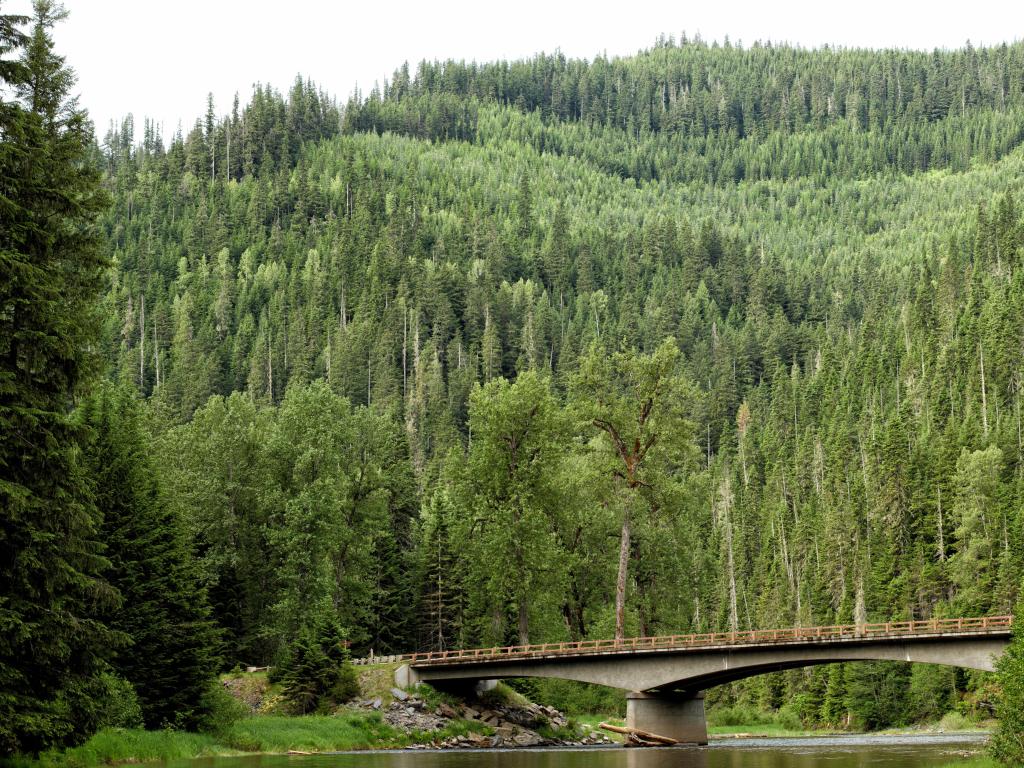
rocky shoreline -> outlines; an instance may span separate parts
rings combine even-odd
[[[481,724],[492,730],[493,734],[472,732],[443,739],[439,738],[405,747],[414,750],[435,749],[514,748],[562,746],[583,746],[615,743],[604,734],[584,728],[570,729],[570,724],[565,715],[552,707],[530,703],[521,706],[473,700],[454,706],[442,702],[433,707],[424,699],[397,688],[390,691],[395,700],[386,706],[380,698],[359,702],[359,708],[381,711],[384,721],[393,727],[409,734],[439,732],[455,721],[460,720]]]

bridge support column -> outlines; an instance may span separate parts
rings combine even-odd
[[[651,694],[632,692],[627,695],[627,726],[675,739],[681,742],[704,745],[708,743],[708,738],[704,705],[704,694],[700,692],[693,694]]]

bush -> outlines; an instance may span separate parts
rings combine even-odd
[[[203,732],[219,735],[227,733],[234,724],[250,714],[249,708],[243,703],[230,694],[219,681],[214,681],[203,695],[200,704],[202,712],[198,722],[198,729]]]
[[[115,674],[109,672],[101,675],[101,681],[106,690],[99,707],[99,728],[141,728],[143,724],[142,710],[135,690],[131,683]]]
[[[532,700],[551,706],[568,715],[600,714],[611,716],[624,717],[626,708],[625,692],[621,690],[593,684],[572,681],[552,679],[536,679]]]
[[[786,704],[779,709],[775,716],[775,724],[780,727],[789,730],[802,730],[804,727],[804,723],[798,711],[798,706],[795,704]]]
[[[770,725],[775,723],[775,718],[771,713],[743,704],[736,704],[731,706],[717,707],[711,708],[707,716],[708,724],[721,727],[730,726]]]

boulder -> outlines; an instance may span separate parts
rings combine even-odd
[[[543,739],[536,733],[529,730],[522,730],[512,738],[512,742],[517,746],[523,747],[536,746],[543,743]]]
[[[391,691],[392,696],[399,701],[403,702],[409,700],[409,694],[402,690],[398,688],[391,688],[390,693]]]

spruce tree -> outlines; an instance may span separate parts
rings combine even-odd
[[[108,617],[110,627],[130,637],[131,647],[118,654],[113,666],[135,687],[147,727],[183,726],[195,727],[202,715],[202,699],[213,680],[216,667],[217,636],[209,616],[209,609],[180,524],[163,498],[149,457],[138,406],[131,391],[105,386],[83,408],[83,417],[94,437],[86,451],[97,505],[103,515],[102,532],[110,564],[105,577],[122,595],[125,603]]]
[[[354,668],[350,663],[347,643],[339,623],[331,618],[327,618],[315,625],[304,627],[290,648],[288,657],[282,669],[277,671],[284,683],[284,696],[296,713],[326,712],[359,695],[359,682]]]
[[[95,218],[107,204],[89,157],[91,125],[68,95],[75,77],[52,48],[51,28],[66,15],[59,4],[38,0],[34,6],[34,30],[26,40],[18,31],[16,17],[0,20],[0,56],[24,44],[21,62],[2,61],[1,85],[14,90],[18,100],[0,104],[0,507],[0,724],[0,754],[28,753],[76,743],[87,737],[98,723],[102,662],[118,639],[97,619],[97,611],[116,602],[116,593],[100,577],[105,564],[97,535],[98,518],[79,458],[80,432],[69,412],[94,374],[97,335],[96,309],[104,262]]]

